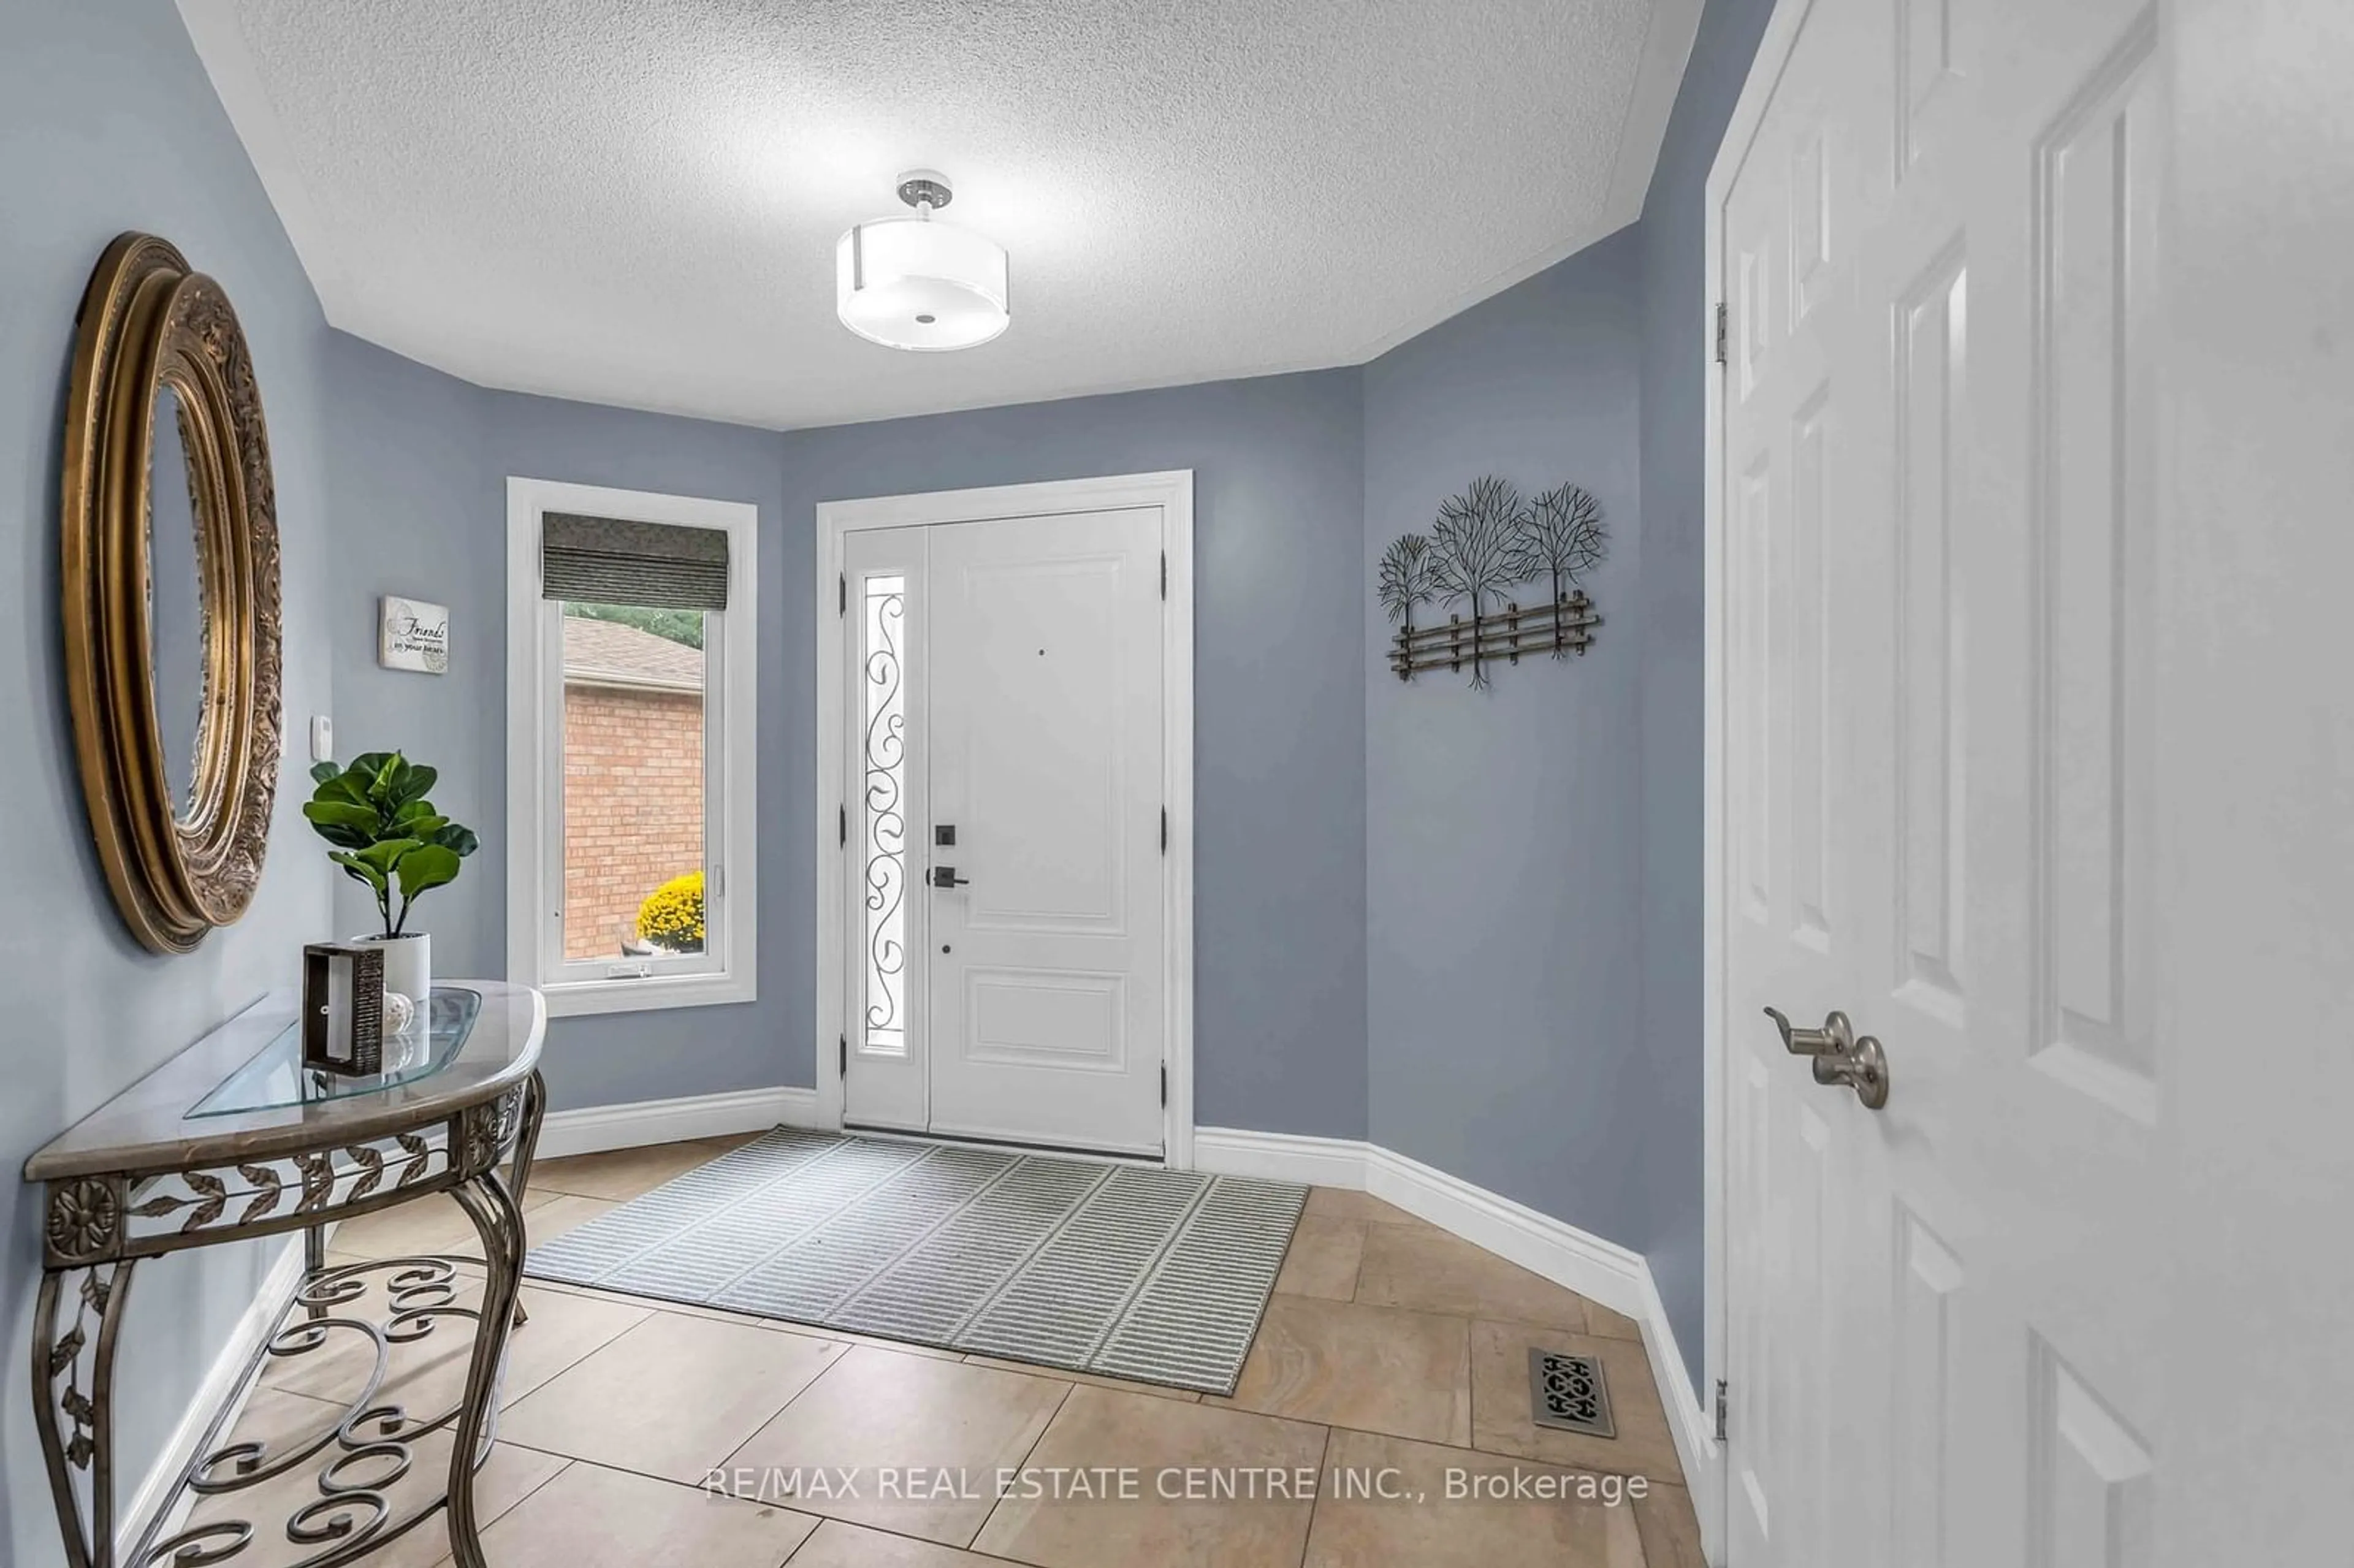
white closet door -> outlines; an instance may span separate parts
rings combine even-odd
[[[2158,196],[2168,132],[2160,14],[2129,0],[1817,0],[1780,7],[1797,24],[1787,56],[1759,61],[1774,89],[1721,210],[1730,361],[1723,372],[1723,692],[1730,1559],[1739,1568],[1946,1568],[2151,1563],[2160,1400],[2196,1351],[2164,1330],[2165,1195],[2155,835],[2169,786],[2153,743],[2155,654],[2171,633],[2154,588]],[[1837,1009],[1885,1052],[1890,1094],[1877,1110],[1786,1048],[1766,1007],[1808,1028]]]

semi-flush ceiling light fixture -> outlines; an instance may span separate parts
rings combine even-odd
[[[916,216],[886,217],[857,225],[843,235],[837,246],[837,312],[844,326],[864,338],[896,348],[920,351],[957,350],[986,343],[1001,334],[1009,323],[1006,251],[971,230],[932,218],[953,199],[946,175],[920,169],[903,175],[896,190]]]

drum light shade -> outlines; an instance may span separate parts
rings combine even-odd
[[[946,351],[979,345],[1000,336],[1009,323],[1006,251],[982,236],[920,212],[917,216],[887,217],[855,226],[843,236],[837,246],[837,309],[843,323],[859,336],[896,348],[917,351]]]

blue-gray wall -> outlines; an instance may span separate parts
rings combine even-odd
[[[1710,0],[1642,223],[1363,367],[779,435],[481,390],[330,330],[174,14],[164,5],[0,6],[0,542],[16,674],[0,686],[5,868],[32,895],[0,912],[1,1156],[12,1160],[289,973],[292,948],[363,916],[324,871],[298,815],[307,715],[334,712],[340,752],[403,745],[441,765],[440,802],[482,829],[491,847],[429,909],[442,972],[504,969],[504,478],[512,473],[754,501],[763,521],[761,1000],[748,1006],[561,1022],[548,1064],[559,1107],[815,1081],[812,1041],[812,509],[822,499],[1177,467],[1197,472],[1198,1113],[1204,1123],[1378,1140],[1648,1253],[1696,1379],[1701,1351],[1700,737],[1701,187],[1771,0]],[[104,241],[125,227],[164,232],[229,288],[253,341],[270,417],[285,546],[288,762],[273,854],[253,912],[186,959],[151,959],[123,937],[89,848],[62,700],[56,581],[57,456],[74,302]],[[1610,624],[1585,661],[1505,672],[1489,697],[1431,677],[1404,689],[1376,662],[1387,627],[1368,609],[1373,555],[1467,479],[1493,469],[1531,489],[1574,477],[1603,497],[1615,541],[1595,588]],[[122,1371],[128,1475],[154,1451],[260,1277],[259,1252],[146,1266]],[[21,1563],[57,1560],[19,1367],[0,1390],[0,1539]],[[440,680],[375,668],[375,597],[391,591],[451,605],[454,673]],[[5,1337],[24,1343],[37,1252],[34,1202],[21,1192],[8,1215]]]
[[[1648,1135],[1629,1153],[1630,1171],[1649,1194],[1649,1219],[1639,1239],[1615,1237],[1645,1251],[1696,1387],[1702,1380],[1704,1346],[1704,1266],[1702,965],[1704,398],[1712,331],[1706,308],[1703,213],[1707,175],[1755,52],[1774,0],[1708,0],[1638,227],[1640,269],[1642,567],[1632,609],[1640,652],[1641,1033],[1649,1069],[1628,1086],[1630,1116],[1639,1116]]]
[[[814,809],[811,554],[813,508],[820,500],[1179,468],[1195,471],[1196,1109],[1200,1124],[1351,1138],[1366,1135],[1365,717],[1358,649],[1363,441],[1358,372],[1341,369],[790,433],[784,440],[784,711],[788,723],[782,783],[763,786],[788,824],[807,824]],[[798,916],[779,959],[800,966],[784,990],[805,1029],[811,948],[810,835],[793,832],[786,841]]]
[[[339,332],[327,334],[329,482],[338,568],[327,585],[337,758],[344,761],[366,751],[398,749],[441,770],[433,795],[436,804],[483,834],[486,848],[465,865],[459,881],[419,902],[418,921],[433,934],[436,969],[446,976],[504,974],[504,835],[492,832],[504,812],[504,631],[503,512],[486,514],[484,498],[498,493],[480,438],[491,394]],[[451,613],[453,675],[382,670],[376,663],[378,599],[386,593],[449,605]],[[366,888],[338,874],[334,896],[339,935],[371,930],[376,911]]]
[[[440,768],[436,802],[479,831],[485,843],[459,882],[420,906],[440,974],[505,973],[505,479],[516,475],[748,502],[758,506],[763,528],[760,741],[764,823],[781,822],[783,710],[802,676],[780,641],[775,607],[788,600],[780,566],[781,471],[775,432],[482,389],[338,332],[331,334],[330,472],[340,525],[334,658],[339,755],[400,747]],[[760,1000],[751,1004],[556,1020],[551,1028],[546,1066],[555,1109],[812,1082],[809,1003],[811,894],[790,885],[793,832],[762,832]],[[444,676],[382,670],[376,662],[376,597],[385,592],[449,604],[452,621],[451,671]],[[337,918],[357,930],[368,915],[364,889],[339,891]]]
[[[1365,522],[1359,572],[1362,679],[1366,712],[1370,1125],[1373,1141],[1606,1237],[1640,1247],[1651,1221],[1638,1156],[1652,1129],[1626,1107],[1647,1067],[1640,1028],[1639,673],[1638,243],[1627,230],[1425,333],[1364,367]],[[1394,535],[1429,528],[1441,500],[1490,471],[1514,482],[1525,494],[1573,480],[1599,499],[1611,535],[1608,556],[1589,580],[1605,623],[1585,657],[1502,667],[1485,694],[1447,671],[1400,683],[1380,659],[1393,629],[1369,593],[1374,561]]]
[[[1354,655],[1363,478],[1357,373],[1346,370],[1064,401],[785,434],[478,389],[340,334],[334,334],[333,475],[346,576],[335,589],[338,751],[408,747],[443,770],[436,801],[484,830],[487,850],[427,906],[440,973],[504,973],[504,477],[514,474],[753,502],[761,513],[760,998],[753,1004],[557,1021],[547,1049],[551,1101],[558,1108],[813,1082],[815,746],[813,524],[820,500],[1182,467],[1196,471],[1197,1109],[1203,1123],[1356,1138],[1365,1133],[1363,711]],[[443,678],[378,670],[374,663],[374,596],[387,591],[451,605],[452,672]],[[338,906],[346,924],[366,917],[355,888]]]
[[[505,973],[505,479],[511,474],[753,502],[770,530],[780,512],[780,471],[774,432],[481,389],[338,332],[330,334],[330,471],[341,569],[332,588],[338,756],[399,747],[440,769],[436,803],[478,830],[485,843],[458,883],[431,895],[419,913],[434,938],[436,972],[497,976]],[[558,1108],[811,1082],[808,1012],[791,1010],[793,986],[806,1001],[808,960],[791,948],[809,940],[811,898],[788,888],[783,833],[762,834],[762,998],[757,1004],[556,1020],[546,1050],[551,1104]],[[376,662],[376,597],[387,592],[450,605],[452,616],[451,672],[442,676],[382,670]],[[786,659],[769,615],[761,629],[764,694],[759,731],[765,767],[779,747],[778,693]],[[370,917],[366,891],[345,885],[336,894],[337,920],[355,931]],[[763,555],[763,599],[774,603],[782,591],[775,558]]]
[[[1438,501],[1477,474],[1496,471],[1528,490],[1575,478],[1601,498],[1614,536],[1593,590],[1606,622],[1593,652],[1566,669],[1506,669],[1484,697],[1435,674],[1405,686],[1373,665],[1392,628],[1377,610],[1366,610],[1369,1048],[1372,1139],[1647,1255],[1695,1386],[1704,1357],[1702,934],[1703,401],[1707,364],[1702,211],[1708,174],[1773,0],[1708,0],[1639,223],[1422,334],[1365,367],[1366,581],[1390,538],[1428,525]]]
[[[14,1174],[30,1150],[267,990],[292,978],[298,946],[325,930],[330,881],[298,814],[301,745],[291,745],[260,891],[245,918],[186,957],[154,958],[134,945],[113,909],[92,851],[74,759],[63,684],[58,556],[59,451],[77,302],[104,245],[127,228],[163,233],[227,288],[250,341],[266,408],[283,548],[285,710],[292,728],[328,705],[331,636],[323,393],[327,332],[313,294],[170,5],[101,0],[72,4],[0,3],[0,641],[1,845],[9,892],[0,914],[0,1179],[8,1192],[0,1293],[0,1560],[36,1568],[63,1561],[32,1425],[27,1355],[38,1257],[37,1202]],[[164,1442],[261,1278],[268,1255],[258,1245],[143,1264],[129,1299],[117,1404],[125,1497]]]

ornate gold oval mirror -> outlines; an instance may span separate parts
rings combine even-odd
[[[61,554],[67,671],[80,768],[97,848],[117,905],[138,939],[157,951],[188,951],[214,927],[236,921],[252,900],[266,852],[281,748],[279,548],[266,430],[249,349],[225,293],[160,238],[126,233],[101,257],[82,302],[67,413]]]

